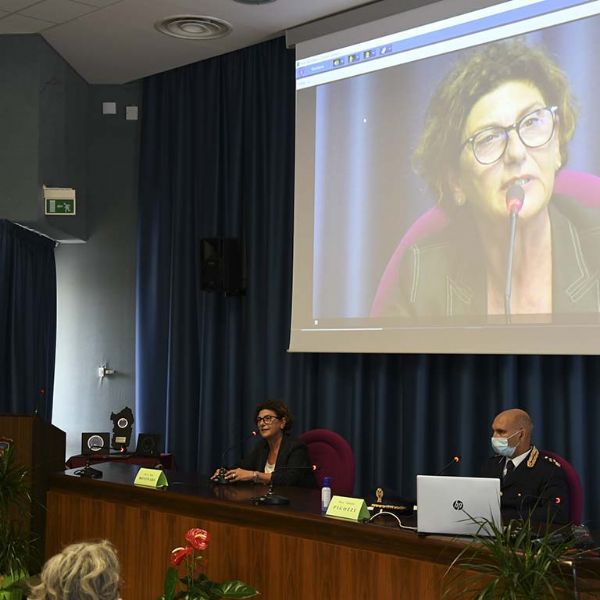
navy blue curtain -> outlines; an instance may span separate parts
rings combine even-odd
[[[37,412],[48,421],[51,421],[54,378],[56,333],[56,274],[54,250],[55,242],[0,218],[0,414],[30,414]]]
[[[595,441],[600,408],[595,399],[599,389],[600,368],[598,357],[528,356],[287,354],[291,306],[294,137],[294,56],[280,39],[146,79],[144,91],[137,297],[137,418],[140,431],[162,432],[181,469],[209,473],[221,463],[221,453],[252,430],[253,407],[268,396],[286,399],[296,416],[296,432],[316,427],[332,428],[350,441],[357,459],[357,494],[372,495],[377,486],[413,495],[416,473],[435,473],[458,452],[464,460],[452,473],[476,474],[489,451],[490,424],[496,412],[517,405],[531,412],[535,423],[535,443],[570,458],[582,477],[586,491],[586,516],[592,526],[600,524],[597,462],[600,450]],[[246,249],[248,285],[245,297],[228,297],[200,290],[199,240],[212,237],[239,237]],[[235,448],[226,462],[232,463],[243,449]]]

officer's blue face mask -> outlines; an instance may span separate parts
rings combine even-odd
[[[492,447],[495,453],[501,456],[507,457],[509,458],[513,456],[516,448],[516,446],[509,446],[508,441],[510,439],[522,431],[520,429],[508,437],[491,437],[491,443]]]

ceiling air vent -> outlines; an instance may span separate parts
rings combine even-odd
[[[178,15],[176,16],[168,17],[156,23],[155,28],[162,33],[177,38],[196,40],[204,40],[220,38],[229,34],[233,29],[230,23],[217,18],[208,16],[186,15]]]

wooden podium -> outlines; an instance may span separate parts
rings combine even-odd
[[[65,470],[65,433],[53,425],[46,422],[39,416],[27,415],[0,415],[0,437],[6,437],[13,440],[17,461],[30,472],[31,480],[31,521],[30,526],[32,534],[39,542],[36,546],[40,549],[39,558],[43,556],[45,525],[46,495],[50,473]]]

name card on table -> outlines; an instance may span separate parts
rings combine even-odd
[[[370,519],[370,515],[365,502],[364,499],[339,496],[333,496],[326,512],[326,516],[336,517],[357,522]]]
[[[160,488],[169,486],[165,473],[161,470],[141,467],[139,470],[134,481],[134,485],[153,488]]]

